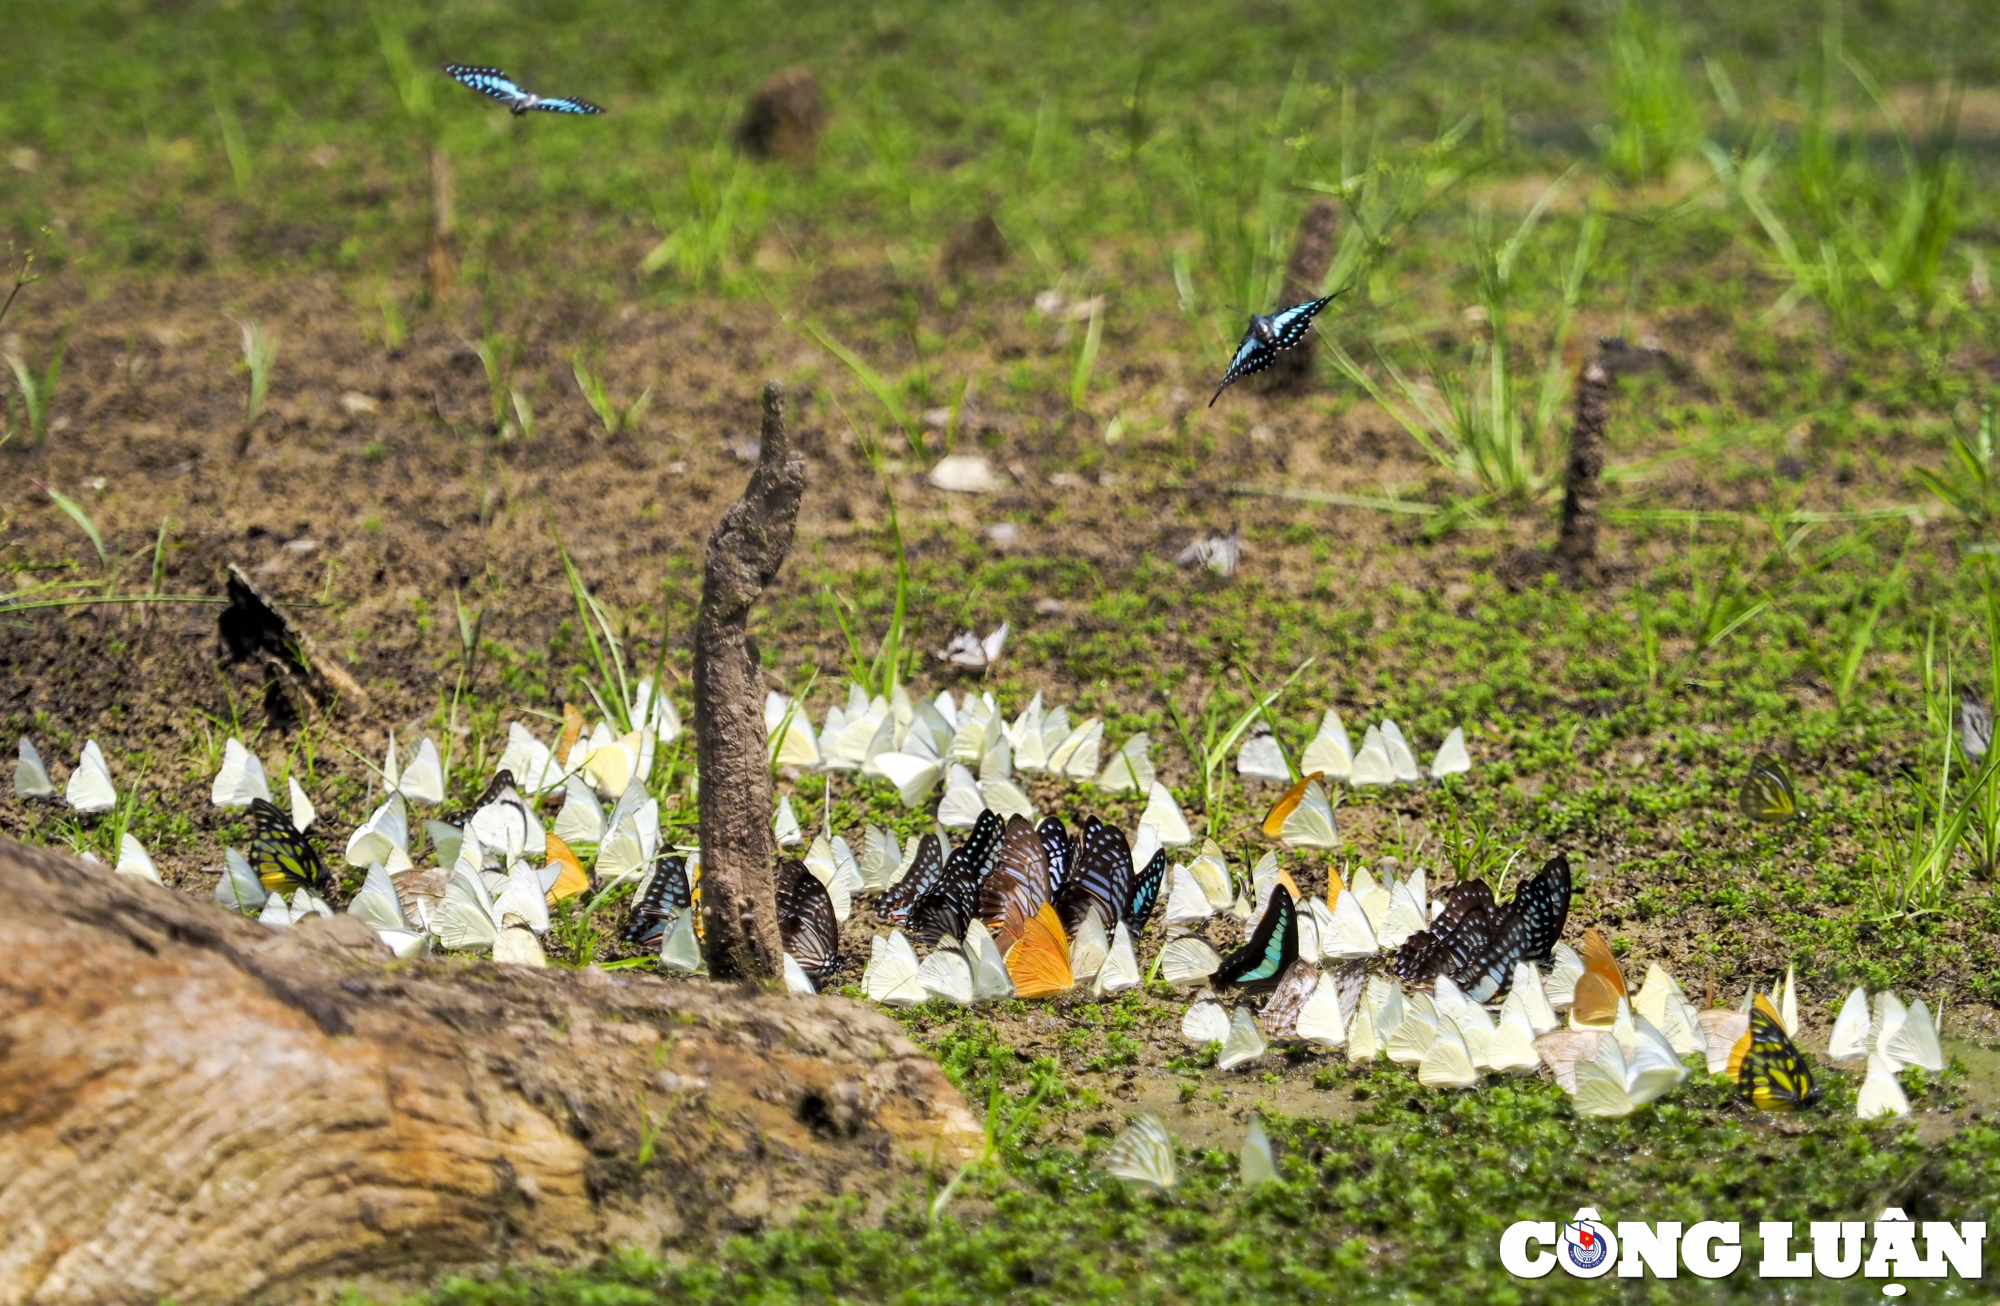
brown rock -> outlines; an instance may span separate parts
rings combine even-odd
[[[752,95],[737,133],[738,144],[748,153],[762,159],[780,159],[800,164],[810,163],[816,152],[818,134],[824,120],[817,80],[810,68],[801,65],[781,71],[765,81]]]

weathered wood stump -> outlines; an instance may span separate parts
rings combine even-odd
[[[854,1002],[604,971],[535,970],[445,958],[396,963],[359,921],[343,916],[279,932],[202,902],[65,857],[0,839],[0,1194],[9,1234],[0,1244],[0,1304],[300,1301],[348,1282],[406,1289],[449,1271],[528,1261],[574,1264],[615,1248],[708,1238],[776,1221],[818,1196],[887,1193],[925,1159],[954,1165],[977,1150],[978,1128],[960,1096],[892,1021]]]

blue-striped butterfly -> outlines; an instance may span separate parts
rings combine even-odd
[[[1092,908],[1097,910],[1101,924],[1112,929],[1123,916],[1129,900],[1134,876],[1129,845],[1122,830],[1104,824],[1095,816],[1087,816],[1084,823],[1074,862],[1055,898],[1055,909],[1065,931],[1073,937]]]
[[[1519,961],[1545,962],[1564,928],[1573,887],[1572,874],[1565,854],[1558,854],[1518,891],[1484,949],[1453,969],[1452,977],[1473,1001],[1484,1003],[1504,996],[1511,984]]]
[[[1297,905],[1290,893],[1280,886],[1274,888],[1264,915],[1248,942],[1225,958],[1209,979],[1218,990],[1238,983],[1247,987],[1268,987],[1276,983],[1298,957]]]
[[[1210,402],[1211,408],[1224,389],[1243,377],[1270,367],[1279,352],[1295,347],[1305,339],[1314,318],[1336,295],[1329,295],[1286,308],[1270,315],[1252,314],[1247,329],[1227,371]]]
[[[622,940],[629,944],[644,946],[657,944],[676,915],[691,908],[694,900],[684,857],[671,856],[664,859],[654,870],[643,897],[635,904],[631,917],[621,934]]]
[[[526,91],[506,73],[496,68],[449,63],[443,66],[448,75],[464,85],[508,105],[514,115],[519,116],[531,111],[584,115],[597,115],[605,112],[601,107],[576,97],[542,97]]]
[[[1498,929],[1500,917],[1489,886],[1476,879],[1459,882],[1447,893],[1445,907],[1427,927],[1407,937],[1394,958],[1394,971],[1404,980],[1419,983],[1429,982],[1440,973],[1454,974],[1485,950]]]
[[[1158,899],[1167,865],[1166,849],[1157,849],[1143,871],[1139,873],[1134,881],[1126,903],[1124,918],[1130,934],[1135,937],[1141,933]]]

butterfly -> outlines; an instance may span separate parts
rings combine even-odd
[[[1224,958],[1210,978],[1212,984],[1218,989],[1237,984],[1249,987],[1267,987],[1275,984],[1298,956],[1297,904],[1289,893],[1273,891],[1263,917],[1247,943]]]
[[[911,933],[927,944],[946,937],[959,938],[969,922],[977,917],[979,888],[991,869],[1006,826],[993,811],[982,811],[969,840],[951,853],[927,890],[913,900],[907,917]]]
[[[1069,868],[1075,857],[1076,843],[1069,836],[1061,820],[1052,815],[1043,819],[1036,830],[1043,844],[1049,869],[1051,898],[1059,891],[1067,878]]]
[[[890,890],[878,898],[876,909],[879,919],[898,924],[907,921],[915,904],[933,890],[944,875],[946,863],[938,835],[928,832],[921,838],[913,855],[910,867]]]
[[[1167,854],[1163,848],[1156,851],[1144,870],[1138,873],[1132,884],[1123,913],[1123,922],[1134,937],[1141,934],[1158,899],[1167,867]]]
[[[976,915],[988,928],[1003,953],[1022,937],[1027,922],[1050,898],[1050,880],[1046,849],[1036,829],[1024,818],[1018,815],[1008,818],[996,850],[992,871],[982,879],[977,890]]]
[[[268,800],[258,799],[249,804],[254,826],[250,861],[265,889],[278,892],[292,892],[299,888],[307,888],[322,894],[329,890],[331,881],[319,853],[312,843],[295,828],[287,815]]]
[[[783,949],[818,986],[838,968],[838,923],[828,889],[798,859],[785,859],[779,866],[776,881],[776,897]]]
[[[1498,918],[1491,889],[1481,880],[1464,880],[1447,892],[1445,908],[1428,927],[1409,935],[1395,956],[1394,969],[1401,978],[1418,983],[1428,982],[1441,973],[1453,975],[1473,957],[1483,952],[1497,930]]]
[[[1101,923],[1109,928],[1121,920],[1131,892],[1133,876],[1130,849],[1122,830],[1103,824],[1096,816],[1086,817],[1073,868],[1055,901],[1055,910],[1066,932],[1074,933],[1093,906],[1097,909]]]
[[[1503,916],[1495,907],[1496,924],[1484,948],[1465,957],[1450,973],[1473,1001],[1484,1003],[1505,996],[1521,962],[1546,962],[1564,927],[1572,891],[1572,875],[1566,856],[1559,853],[1545,864],[1541,871],[1518,890]]]
[[[1121,1132],[1103,1154],[1102,1168],[1110,1175],[1155,1191],[1164,1191],[1172,1187],[1176,1178],[1173,1137],[1156,1115],[1144,1114],[1134,1118],[1128,1128]]]
[[[500,800],[505,793],[514,788],[515,780],[510,770],[499,770],[478,797],[469,805],[452,811],[438,818],[442,823],[463,828],[480,809]],[[517,793],[514,801],[520,801]]]
[[[1732,1049],[1726,1073],[1737,1080],[1740,1091],[1757,1107],[1768,1110],[1788,1110],[1817,1103],[1825,1088],[1816,1082],[1807,1063],[1784,1030],[1777,1013],[1767,997],[1758,994],[1751,1010],[1749,1028]]]
[[[1248,327],[1227,371],[1210,402],[1211,408],[1224,389],[1243,377],[1267,368],[1274,362],[1278,353],[1298,345],[1305,337],[1313,320],[1335,296],[1330,295],[1286,308],[1270,315],[1252,314]]]
[[[1019,998],[1049,997],[1072,988],[1075,982],[1069,961],[1069,941],[1052,907],[1046,903],[1025,924],[1021,937],[1005,954],[1005,966]]]
[[[667,858],[656,867],[643,895],[635,905],[632,915],[621,935],[622,942],[645,947],[658,941],[674,918],[690,909],[694,896],[688,879],[685,858],[674,856]]]
[[[1754,820],[1773,823],[1788,821],[1797,814],[1797,805],[1792,779],[1781,761],[1767,752],[1756,760],[1744,782],[1739,795],[1739,806],[1744,814]]]
[[[575,97],[544,98],[526,91],[507,74],[496,68],[449,63],[443,66],[446,73],[462,84],[508,105],[513,115],[520,116],[531,110],[564,114],[595,115],[605,112],[600,106]]]
[[[1577,1028],[1609,1028],[1617,1021],[1620,1001],[1627,999],[1627,984],[1608,945],[1595,928],[1586,930],[1582,942],[1583,974],[1576,980],[1572,998],[1572,1027]]]
[[[1269,811],[1262,826],[1264,834],[1291,847],[1333,848],[1339,844],[1332,805],[1322,785],[1321,773],[1313,772],[1304,776],[1287,791]]]

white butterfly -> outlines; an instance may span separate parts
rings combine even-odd
[[[1470,1048],[1456,1020],[1445,1017],[1419,1062],[1418,1081],[1428,1087],[1461,1089],[1476,1086],[1479,1077]]]
[[[496,897],[489,893],[483,876],[468,864],[464,854],[455,866],[440,906],[429,925],[441,944],[449,949],[492,949],[504,929],[511,926],[525,926],[532,934],[547,930],[549,923],[545,899],[537,874],[525,864],[518,864],[509,872],[504,890]]]
[[[1149,756],[1150,740],[1143,731],[1131,737],[1113,756],[1096,779],[1097,786],[1109,792],[1146,792],[1154,786],[1155,770]]]
[[[1413,751],[1400,727],[1391,719],[1385,718],[1381,724],[1380,735],[1390,760],[1396,781],[1407,783],[1419,780],[1421,776]]]
[[[1198,1047],[1221,1042],[1229,1036],[1230,1018],[1228,1010],[1215,1001],[1204,999],[1191,1005],[1184,1015],[1181,1027],[1182,1038]]]
[[[333,913],[326,903],[308,890],[302,887],[288,900],[280,893],[270,893],[258,918],[260,923],[275,928],[287,928],[310,915],[316,914],[330,918]]]
[[[1523,1009],[1503,1006],[1502,1013],[1487,1048],[1485,1063],[1490,1069],[1504,1073],[1522,1073],[1533,1071],[1541,1064],[1534,1044],[1535,1032]]]
[[[812,981],[792,955],[788,952],[782,956],[782,976],[787,992],[795,994],[808,995],[816,994],[817,990]]]
[[[242,855],[232,848],[224,848],[224,869],[216,884],[213,895],[215,902],[223,907],[240,912],[260,911],[270,894]]]
[[[1301,848],[1333,848],[1340,845],[1332,805],[1325,790],[1317,779],[1306,783],[1300,802],[1284,818],[1279,835],[1280,841],[1288,847]]]
[[[993,1001],[1011,998],[1015,990],[1000,951],[984,923],[975,917],[967,927],[963,942],[963,951],[971,970],[972,996],[975,1001]]]
[[[775,812],[773,824],[774,840],[779,847],[791,847],[803,842],[803,834],[789,795],[780,796]]]
[[[1093,978],[1104,963],[1109,950],[1109,939],[1096,906],[1086,912],[1071,942],[1069,961],[1072,976],[1079,982]]]
[[[1147,806],[1139,819],[1141,827],[1150,826],[1154,831],[1160,845],[1170,847],[1181,847],[1192,843],[1192,834],[1182,810],[1172,794],[1165,785],[1156,780],[1151,782]]]
[[[1704,1050],[1705,1040],[1700,1028],[1698,1016],[1677,981],[1655,962],[1632,1003],[1635,1015],[1644,1017],[1666,1037],[1676,1056],[1688,1055]]]
[[[1161,976],[1168,984],[1177,986],[1205,981],[1221,965],[1221,957],[1211,946],[1197,936],[1184,936],[1171,939],[1165,944],[1159,957],[1158,968]]]
[[[583,847],[595,847],[601,843],[605,830],[605,814],[591,786],[579,776],[572,775],[565,781],[563,806],[557,813],[553,828],[554,834],[573,850]]]
[[[128,832],[121,835],[118,856],[114,867],[115,873],[145,880],[164,886],[160,874],[149,855],[137,839]]]
[[[1046,770],[1048,749],[1043,737],[1044,710],[1042,697],[1039,691],[1006,732],[1012,752],[1013,765],[1021,771],[1038,772]]]
[[[1321,773],[1330,780],[1348,778],[1353,771],[1354,753],[1350,739],[1337,709],[1329,706],[1324,713],[1318,730],[1302,756],[1300,764],[1302,774]]]
[[[271,794],[265,770],[258,758],[247,749],[240,739],[232,736],[226,740],[222,762],[211,788],[211,801],[214,806],[224,808],[246,808],[255,800],[271,801]]]
[[[979,763],[979,778],[982,783],[1009,782],[1012,773],[1011,745],[1003,732],[997,732]]]
[[[492,800],[475,811],[466,826],[484,849],[497,855],[502,862],[510,862],[529,855],[541,857],[546,849],[546,832],[530,804],[510,786],[505,786]]]
[[[406,958],[428,950],[431,936],[423,929],[409,921],[387,872],[380,863],[370,867],[362,888],[347,907],[349,914],[357,916],[374,929],[384,944],[398,957]]]
[[[857,869],[862,879],[862,892],[881,894],[891,887],[903,863],[903,853],[894,833],[869,823],[864,830],[862,847],[856,858]]]
[[[1885,1116],[1908,1117],[1911,1112],[1910,1105],[1890,1062],[1878,1053],[1869,1053],[1866,1076],[1857,1097],[1857,1116],[1863,1120]]]
[[[91,815],[108,812],[116,806],[117,796],[103,753],[94,739],[89,739],[82,750],[77,767],[73,770],[66,787],[65,796],[70,806],[80,814]]]
[[[670,744],[679,737],[683,727],[679,714],[670,696],[663,690],[656,694],[651,677],[644,677],[637,682],[628,718],[647,731],[662,745]],[[517,773],[517,782],[522,777]]]
[[[937,655],[940,660],[959,668],[982,672],[997,661],[1003,649],[1009,630],[1009,624],[1005,621],[983,638],[977,637],[968,631],[953,637],[945,650]]]
[[[1218,1069],[1226,1071],[1260,1058],[1268,1048],[1265,1038],[1247,1004],[1236,1008],[1231,1018],[1230,1028],[1217,1061]]]
[[[610,738],[609,728],[600,722],[601,735],[595,730],[581,764],[582,774],[599,794],[606,797],[622,793],[634,785],[643,785],[650,773],[656,754],[656,741],[651,731],[636,729],[619,738]]]
[[[821,754],[810,723],[802,707],[798,708],[784,695],[771,690],[767,695],[764,715],[771,759],[775,765],[809,769],[817,768],[821,763]]]
[[[1139,987],[1141,978],[1127,922],[1120,921],[1113,932],[1108,953],[1096,973],[1091,993],[1098,996],[1123,992]]]
[[[1620,1117],[1648,1104],[1682,1082],[1688,1073],[1663,1035],[1643,1016],[1634,1021],[1633,1053],[1627,1059],[1615,1037],[1601,1039],[1594,1059],[1576,1065],[1574,1107],[1580,1114],[1604,1117]]]
[[[1339,1047],[1346,1041],[1347,1014],[1342,1010],[1338,982],[1333,972],[1321,973],[1313,993],[1302,1007],[1295,1021],[1294,1030],[1299,1037],[1321,1048]]]
[[[1024,792],[1009,780],[981,781],[977,787],[983,805],[1003,819],[1018,815],[1031,822],[1035,821],[1036,813],[1034,807]]]
[[[1224,854],[1213,839],[1206,839],[1196,860],[1188,865],[1187,870],[1198,884],[1214,910],[1228,908],[1234,902],[1235,891]]]
[[[694,914],[691,909],[678,912],[662,936],[660,954],[661,963],[668,970],[683,973],[695,973],[701,969],[703,961],[698,938],[693,919]],[[690,857],[689,867],[692,874],[695,863]]]
[[[1891,992],[1878,995],[1878,1022],[1881,1027],[1876,1039],[1876,1049],[1895,1070],[1916,1066],[1933,1073],[1941,1073],[1945,1065],[1939,1041],[1925,1004],[1919,999],[1905,1009]]]
[[[942,775],[942,768],[937,758],[925,758],[905,753],[892,753],[878,756],[875,762],[881,774],[897,788],[899,797],[906,809],[913,810],[924,803]]]
[[[1260,725],[1245,741],[1238,753],[1236,768],[1240,777],[1289,786],[1293,778],[1289,770],[1280,744],[1267,725]]]
[[[1463,729],[1455,727],[1449,733],[1437,751],[1429,768],[1429,775],[1435,780],[1449,775],[1465,773],[1471,769],[1471,761],[1466,748]]]
[[[1533,1037],[1555,1030],[1560,1023],[1542,985],[1538,969],[1531,962],[1516,962],[1513,981],[1507,998],[1502,1006],[1501,1015],[1503,1020],[1512,1012],[1518,1012],[1528,1026]]]
[[[295,776],[288,777],[290,813],[294,828],[303,834],[315,822],[317,817],[316,809]]]
[[[1250,1116],[1239,1158],[1241,1183],[1247,1188],[1253,1188],[1265,1182],[1279,1179],[1269,1139],[1260,1117],[1254,1111]]]
[[[1380,950],[1377,938],[1356,894],[1351,890],[1343,890],[1337,894],[1327,920],[1319,922],[1319,948],[1322,956],[1335,959],[1357,959],[1375,955]],[[1320,901],[1313,899],[1313,906],[1317,910]]]
[[[1779,1013],[1780,1022],[1788,1036],[1796,1037],[1799,1026],[1799,1017],[1794,982],[1794,968],[1789,962],[1782,984],[1782,990],[1775,982],[1769,996],[1772,1003]]]
[[[853,895],[865,886],[855,857],[843,837],[820,834],[814,838],[803,860],[807,869],[826,886],[838,921],[844,923],[851,914]]]
[[[20,736],[17,750],[17,762],[14,775],[14,793],[19,800],[56,797],[57,791],[37,750],[27,736]]]
[[[892,1006],[916,1006],[925,1000],[924,990],[918,976],[919,964],[908,940],[898,928],[886,936],[876,935],[871,941],[871,955],[862,977],[863,991],[870,1000]]]
[[[1581,978],[1584,968],[1581,958],[1567,943],[1557,942],[1552,949],[1552,968],[1545,985],[1545,995],[1552,1008],[1560,1008],[1572,1005],[1575,983]]]
[[[1092,779],[1098,774],[1103,731],[1102,720],[1091,718],[1075,729],[1050,752],[1047,771],[1083,783]]]
[[[496,769],[509,772],[514,778],[516,785],[529,794],[538,796],[551,792],[563,783],[564,771],[549,747],[544,746],[520,721],[510,723],[507,743]]]
[[[961,953],[949,947],[941,947],[925,958],[918,968],[918,982],[927,995],[941,998],[957,1006],[969,1006],[973,1000],[972,976],[969,964]]]
[[[384,772],[386,784],[411,801],[435,805],[445,801],[445,777],[437,746],[432,738],[427,735],[422,738],[414,758],[399,774],[396,769],[394,738],[393,733]]]
[[[345,850],[345,859],[348,865],[361,869],[380,862],[393,874],[411,867],[408,851],[408,825],[402,794],[392,792],[385,800],[350,837]]]
[[[1174,1140],[1160,1120],[1152,1114],[1144,1114],[1134,1118],[1130,1125],[1119,1134],[1103,1155],[1102,1168],[1112,1176],[1160,1191],[1170,1189],[1175,1181]]]
[[[1385,1036],[1385,1049],[1390,1060],[1399,1064],[1418,1065],[1437,1035],[1438,1021],[1434,1003],[1428,995],[1419,993],[1411,996],[1405,1007],[1404,1018]]]
[[[986,810],[986,802],[972,773],[962,765],[952,764],[937,814],[937,821],[949,829],[970,829],[975,825],[980,814]]]
[[[1857,986],[1848,995],[1831,1030],[1827,1050],[1828,1058],[1835,1061],[1843,1061],[1866,1055],[1869,1051],[1868,1042],[1870,1016],[1868,998],[1864,987]]]
[[[1212,914],[1213,908],[1199,883],[1185,866],[1174,865],[1169,871],[1164,918],[1166,924],[1171,927],[1193,924],[1205,920]]]
[[[1382,732],[1378,727],[1371,725],[1366,732],[1361,749],[1354,755],[1348,781],[1355,787],[1390,785],[1396,781],[1395,767]]]

